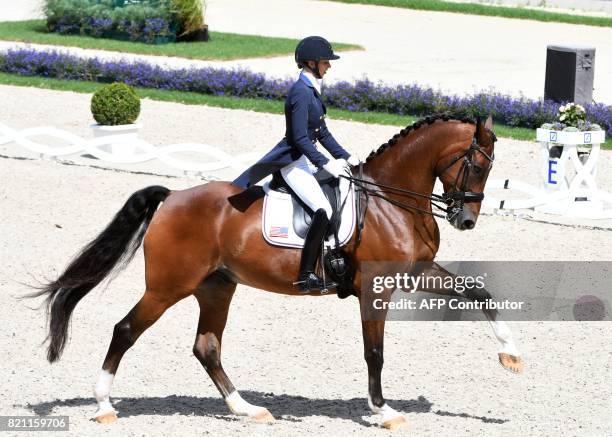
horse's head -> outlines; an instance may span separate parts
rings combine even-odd
[[[463,143],[459,149],[455,147],[442,155],[436,166],[436,173],[442,182],[444,189],[444,197],[448,206],[447,218],[454,227],[460,230],[473,229],[476,223],[484,196],[483,192],[487,178],[493,163],[494,155],[494,145],[496,137],[492,130],[493,125],[491,115],[484,123],[477,119],[475,133],[470,143]]]

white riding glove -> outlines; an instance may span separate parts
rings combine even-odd
[[[348,164],[352,166],[356,166],[359,165],[360,161],[356,156],[352,155],[351,154],[347,160]]]
[[[346,174],[346,160],[342,159],[330,159],[323,167],[326,171],[332,175],[333,177],[338,178],[342,175]]]

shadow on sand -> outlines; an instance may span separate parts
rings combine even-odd
[[[285,394],[262,393],[255,391],[240,391],[243,398],[253,404],[267,407],[277,420],[300,421],[302,417],[314,416],[347,419],[368,427],[372,425],[361,417],[371,414],[365,398],[339,399],[315,399]],[[171,396],[161,397],[119,397],[111,399],[115,407],[119,412],[119,417],[126,417],[142,415],[185,415],[208,416],[230,421],[241,420],[231,415],[223,400],[219,397]],[[481,421],[485,423],[502,424],[509,420],[471,415],[463,412],[451,412],[432,409],[433,404],[422,395],[415,400],[387,400],[390,406],[404,413],[430,413],[442,416],[462,417]],[[56,407],[89,406],[94,410],[96,405],[94,398],[74,398],[24,405],[38,415],[50,415]]]

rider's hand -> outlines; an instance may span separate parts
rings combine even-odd
[[[323,168],[334,177],[338,178],[342,175],[346,174],[347,170],[346,171],[347,165],[346,160],[340,159],[330,159],[329,162],[324,165],[323,164]]]
[[[355,166],[359,165],[360,161],[355,155],[351,155],[347,160],[348,164],[351,166]]]

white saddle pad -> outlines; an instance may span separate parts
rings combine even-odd
[[[297,248],[303,247],[304,239],[297,235],[293,226],[293,203],[290,194],[274,191],[269,188],[269,183],[264,183],[263,188],[266,194],[263,202],[262,225],[262,232],[265,240],[271,244],[278,246]],[[341,246],[345,245],[352,236],[355,226],[355,203],[353,186],[347,179],[340,178],[340,187],[341,204],[345,203],[341,216],[341,222],[338,234],[339,241]],[[334,238],[332,234],[325,243],[327,247],[335,247]]]

